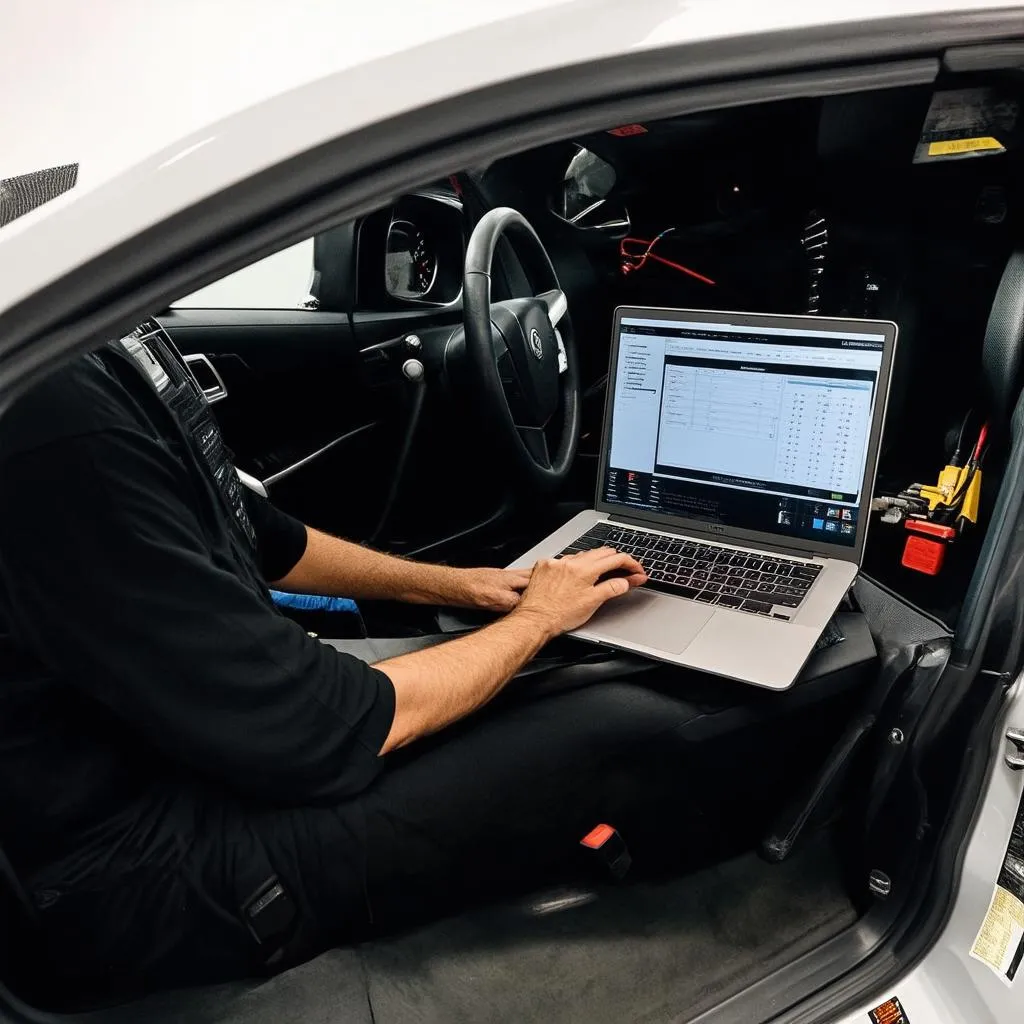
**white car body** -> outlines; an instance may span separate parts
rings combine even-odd
[[[898,15],[991,10],[1019,6],[990,0],[774,0],[462,0],[393,0],[376,4],[337,0],[167,0],[151,4],[132,0],[4,0],[0,25],[0,180],[67,162],[81,165],[76,188],[0,229],[0,313],[145,230],[252,175],[372,124],[497,83],[623,54],[825,24],[854,26]],[[1015,1024],[1024,1019],[1024,979],[1010,987],[968,953],[988,904],[1021,792],[1022,776],[1011,774],[999,758],[993,771],[967,856],[959,897],[941,941],[909,975],[844,1019],[852,1024],[869,1020],[868,1011],[895,994],[914,1024]],[[1007,715],[1018,724],[1024,723],[1024,693],[1019,682]]]
[[[626,3],[616,0],[485,0],[473,5],[461,0],[393,0],[379,5],[323,0],[245,3],[235,0],[165,0],[157,5],[107,0],[93,7],[70,0],[5,0],[0,46],[0,179],[62,163],[79,162],[81,185],[0,231],[0,312],[90,259],[212,194],[328,140],[427,104],[535,73],[621,54],[823,24],[856,26],[883,17],[1016,6],[987,0],[832,0],[828,5],[808,0],[642,0]]]
[[[1024,682],[1019,678],[1007,698],[1005,713],[992,740],[996,753],[984,796],[971,833],[955,902],[941,937],[918,965],[877,997],[865,1002],[862,1008],[842,1018],[841,1024],[870,1021],[869,1012],[895,996],[912,1024],[978,1024],[982,1021],[1000,1024],[1021,1020],[1024,1013],[1024,986],[1019,979],[1011,985],[970,954],[988,910],[1024,788],[1022,773],[1010,772],[1002,756],[1007,745],[1004,737],[1008,727],[1024,723]]]

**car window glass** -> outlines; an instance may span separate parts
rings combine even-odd
[[[314,245],[313,239],[308,239],[254,263],[172,303],[172,307],[189,308],[291,309],[308,307],[311,303],[310,289],[313,277]]]

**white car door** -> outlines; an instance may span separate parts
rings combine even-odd
[[[1024,771],[1020,771],[1023,753],[1007,736],[1008,731],[1024,729],[1024,675],[1009,692],[1000,725],[991,741],[998,748],[988,783],[970,835],[958,891],[949,919],[936,944],[906,977],[842,1020],[842,1024],[995,1024],[1017,1024],[1024,1019]]]

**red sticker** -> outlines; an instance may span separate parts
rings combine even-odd
[[[869,1013],[872,1024],[909,1024],[909,1020],[898,998],[893,997]]]
[[[635,123],[617,127],[607,131],[607,134],[617,137],[626,137],[644,134],[649,130],[641,124]]]

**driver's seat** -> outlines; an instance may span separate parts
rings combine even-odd
[[[1024,249],[1016,249],[1009,256],[994,297],[986,328],[982,351],[982,386],[990,420],[1001,431],[1008,425],[1020,394],[1024,369]]]

